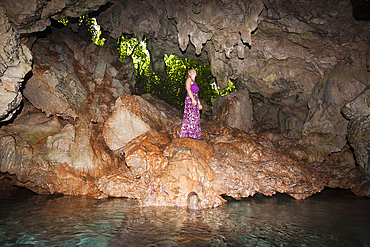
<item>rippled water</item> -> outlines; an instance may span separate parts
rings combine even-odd
[[[370,246],[370,199],[353,196],[349,191],[328,189],[305,200],[296,200],[286,195],[278,195],[271,197],[259,195],[239,201],[231,201],[218,208],[196,211],[178,208],[163,208],[157,207],[141,208],[136,206],[136,201],[128,199],[114,198],[99,200],[87,197],[53,196],[42,196],[23,189],[8,192],[0,191],[0,246],[347,246]]]

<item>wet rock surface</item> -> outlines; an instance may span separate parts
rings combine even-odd
[[[249,134],[241,130],[228,127],[217,124],[202,126],[206,134],[206,140],[202,141],[186,138],[182,139],[176,138],[171,140],[168,136],[155,132],[148,132],[133,140],[124,148],[126,163],[131,172],[131,179],[124,178],[129,173],[103,177],[99,182],[100,189],[110,187],[106,192],[109,196],[120,195],[128,195],[124,182],[131,189],[135,188],[140,191],[134,198],[139,199],[144,206],[154,205],[167,206],[189,206],[199,208],[218,206],[225,201],[219,196],[228,196],[239,199],[260,193],[269,196],[278,193],[286,193],[297,199],[304,199],[320,191],[326,187],[358,188],[361,175],[355,164],[351,151],[347,148],[341,153],[328,157],[322,162],[308,162],[301,147],[294,141],[288,142],[280,136],[272,133]],[[118,183],[115,188],[111,183]],[[120,183],[114,182],[121,179]]]

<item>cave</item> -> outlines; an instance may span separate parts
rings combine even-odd
[[[226,202],[225,198],[243,199],[259,194],[267,196],[286,194],[298,200],[305,199],[327,188],[349,189],[358,196],[370,196],[370,124],[370,24],[368,1],[237,0],[141,0],[78,0],[74,1],[56,0],[2,0],[0,4],[0,177],[2,184],[27,188],[39,194],[52,195],[82,195],[96,198],[121,197],[136,199],[143,206],[165,206],[190,207],[188,197],[197,194],[196,208],[214,208]],[[181,110],[149,94],[134,93],[136,72],[131,59],[120,63],[115,40],[123,35],[130,35],[140,41],[146,38],[151,60],[151,69],[161,80],[167,77],[163,54],[173,54],[182,58],[195,59],[209,66],[219,88],[225,89],[231,80],[238,90],[213,101],[213,109],[203,109],[201,117],[202,140],[178,137],[183,115]],[[78,18],[87,14],[95,17],[102,29],[107,41],[103,47],[95,45],[78,23]],[[61,19],[71,20],[68,27],[58,24]]]

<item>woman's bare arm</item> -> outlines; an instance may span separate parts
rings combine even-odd
[[[192,82],[191,78],[187,78],[186,83],[186,89],[188,93],[188,94],[192,100],[193,105],[196,105],[197,103],[197,101],[195,99],[191,90],[191,86]]]

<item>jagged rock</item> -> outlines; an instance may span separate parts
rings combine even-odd
[[[78,17],[91,11],[97,10],[99,7],[107,2],[106,0],[96,1],[84,1],[83,6],[77,1],[67,2],[63,0],[46,1],[26,0],[15,1],[3,0],[0,4],[0,57],[2,61],[0,65],[0,121],[6,121],[10,119],[19,108],[22,96],[19,90],[27,73],[31,70],[32,56],[28,48],[20,42],[19,33],[30,33],[42,31],[51,24],[49,17],[53,16],[58,20],[65,16]],[[57,12],[60,17],[54,16]]]
[[[278,110],[278,121],[281,133],[284,133],[287,137],[292,138],[300,139],[302,136],[302,128],[306,117],[307,111],[308,110],[304,107],[303,109],[299,109],[295,108],[294,111],[288,107],[283,107]]]
[[[108,2],[106,1],[108,0],[86,1],[87,0],[79,1],[51,0],[53,1],[43,0],[39,1],[35,0],[20,0],[16,1],[6,0],[2,0],[1,4],[6,11],[8,16],[12,23],[20,33],[26,33],[39,32],[45,30],[45,28],[51,24],[49,17],[59,20],[66,17],[79,17],[93,11],[95,11],[101,6]],[[20,9],[22,12],[19,14]]]
[[[56,115],[66,118],[70,117],[74,119],[78,116],[77,112],[81,102],[85,100],[87,93],[76,74],[74,72],[71,62],[66,55],[58,53],[55,45],[40,39],[34,46],[33,52],[34,52],[35,59],[33,75],[28,81],[23,93],[28,100],[37,108],[45,112],[47,116]],[[53,67],[49,65],[53,63]],[[63,51],[61,47],[59,50]]]
[[[97,138],[92,126],[96,126],[97,129],[101,128],[103,123],[99,123],[100,119],[109,114],[109,110],[113,104],[115,99],[111,90],[112,80],[119,80],[118,84],[128,84],[125,80],[125,70],[120,67],[117,54],[108,48],[93,46],[75,37],[68,32],[54,29],[47,39],[38,39],[34,46],[35,64],[32,76],[28,82],[24,93],[34,106],[43,110],[45,114],[32,108],[25,102],[25,107],[19,116],[14,120],[14,124],[3,126],[0,130],[2,149],[1,155],[8,158],[3,160],[1,171],[16,174],[18,181],[16,185],[25,187],[42,194],[62,193],[68,195],[96,195],[100,193],[94,181],[103,175],[110,169],[117,169],[120,157],[112,157],[100,134]],[[105,61],[107,72],[102,70],[99,75],[92,73],[98,67],[98,61]],[[62,124],[56,115],[63,116]],[[121,95],[125,92],[121,90],[116,94]],[[105,109],[98,113],[97,109]],[[93,53],[100,55],[100,59]],[[102,74],[103,78],[96,78]],[[71,123],[65,123],[66,119]],[[17,154],[12,156],[11,152]]]
[[[255,126],[258,126],[263,129],[270,129],[279,128],[278,119],[278,115],[276,114],[279,110],[279,106],[271,103],[266,99],[261,97],[259,97],[253,96],[255,97],[251,97],[252,101],[253,111],[253,118],[256,124]]]
[[[344,116],[350,121],[348,125],[348,132],[347,137],[349,142],[351,146],[354,150],[355,157],[357,162],[360,167],[362,172],[368,177],[370,177],[370,157],[369,159],[370,151],[370,90],[370,86],[367,86],[362,93],[357,96],[354,100],[346,104],[341,110]]]
[[[163,49],[168,50],[171,46],[171,53],[183,57],[178,48],[184,51],[188,49],[189,40],[192,45],[188,50],[198,55],[208,56],[201,51],[205,48],[209,52],[206,46],[207,40],[211,42],[219,53],[229,55],[235,48],[241,57],[246,43],[251,43],[251,38],[250,33],[256,29],[258,24],[258,17],[263,8],[263,4],[261,0],[256,0],[246,4],[242,1],[234,1],[227,3],[223,3],[216,1],[205,1],[198,5],[190,1],[157,1],[143,2],[130,1],[123,4],[118,1],[114,1],[114,4],[103,13],[99,15],[98,20],[104,30],[108,30],[113,38],[117,38],[123,33],[128,33],[133,34],[141,41],[145,33],[145,37],[152,37],[148,47],[151,53],[152,69],[161,77],[166,77],[165,65],[163,59]],[[217,78],[219,84],[222,89],[228,86],[228,77],[233,71],[226,73],[216,65],[211,67],[213,73]],[[166,40],[167,47],[162,46],[163,42],[161,39]],[[233,19],[228,17],[233,15]]]
[[[241,129],[247,132],[252,129],[253,123],[253,115],[252,102],[249,97],[248,89],[243,89],[215,99],[212,103],[213,107],[212,116],[214,120],[218,120],[226,124],[231,127]]]
[[[29,178],[29,172],[32,167],[32,161],[34,153],[32,146],[39,142],[50,135],[54,134],[61,130],[62,127],[57,118],[54,118],[42,123],[34,123],[10,125],[0,128],[0,144],[1,150],[0,154],[1,160],[0,165],[2,173],[16,174],[19,181],[25,183]]]
[[[165,114],[165,116],[171,116],[175,118],[173,119],[181,119],[182,121],[183,116],[183,112],[177,111],[179,110],[175,108],[169,104],[162,100],[160,100],[153,96],[149,94],[143,94],[145,95],[141,95],[141,97],[157,108],[159,110]],[[175,125],[179,123],[177,120],[174,124]]]
[[[143,193],[146,189],[148,185],[144,181],[143,179],[135,179],[133,175],[127,167],[122,167],[119,169],[111,172],[99,178],[96,182],[98,189],[106,195],[113,197],[124,197],[136,199],[140,199],[143,195]],[[158,202],[157,206],[160,206],[160,202]]]
[[[24,141],[15,138],[11,135],[7,135],[0,138],[0,145],[1,149],[0,154],[0,169],[2,173],[16,174],[18,180],[22,182],[26,182],[28,178],[28,172],[31,164],[32,156],[32,148]]]
[[[105,141],[111,150],[116,150],[122,148],[131,140],[150,130],[161,131],[161,130],[170,132],[173,125],[181,123],[181,119],[176,116],[169,115],[152,105],[139,96],[132,95],[124,95],[117,99],[112,115],[107,119],[104,125],[103,134]]]
[[[163,155],[168,158],[168,165],[165,172],[161,178],[159,185],[163,194],[169,198],[173,205],[184,207],[186,207],[189,193],[194,192],[198,195],[200,200],[199,205],[200,208],[213,207],[218,206],[225,201],[213,190],[212,183],[214,178],[212,169],[209,167],[208,162],[213,153],[213,148],[204,141],[200,141],[188,138],[177,138],[167,147]],[[151,205],[149,198],[143,198],[143,205]]]
[[[307,119],[303,126],[302,137],[301,143],[307,146],[311,153],[311,160],[319,160],[327,154],[334,152],[339,152],[346,144],[347,127],[348,121],[344,119],[340,112],[342,106],[358,95],[366,86],[362,83],[354,79],[352,73],[354,73],[350,65],[346,64],[339,64],[327,77],[323,79],[321,83],[317,84],[310,100],[308,103],[310,110],[307,116]]]
[[[129,143],[125,145],[122,151],[125,153],[125,160],[126,164],[130,169],[133,174],[136,178],[144,177],[154,175],[159,172],[163,172],[168,162],[163,156],[163,152],[166,147],[170,142],[169,135],[165,133],[161,133],[149,131],[144,134],[130,141]]]
[[[4,126],[0,129],[3,135],[7,134],[19,136],[21,139],[26,141],[30,144],[33,145],[37,143],[43,139],[58,132],[63,128],[59,121],[57,117],[52,117],[45,121],[36,121],[36,123],[32,123],[11,124]],[[35,119],[40,118],[45,119],[45,117],[39,115],[39,116],[34,117]]]
[[[237,1],[226,2],[208,1],[198,3],[165,1],[165,5],[152,3],[147,9],[135,8],[135,3],[129,4],[130,8],[124,8],[117,2],[105,13],[99,15],[103,28],[111,30],[114,35],[129,32],[140,38],[143,33],[154,38],[150,39],[149,46],[154,63],[163,65],[152,65],[159,75],[165,75],[165,69],[162,58],[164,52],[178,55],[178,47],[187,53],[197,53],[201,61],[207,55],[213,73],[221,89],[227,87],[229,79],[233,79],[254,94],[259,94],[270,102],[272,106],[277,107],[276,112],[272,111],[266,116],[267,120],[260,119],[260,123],[276,119],[279,128],[289,137],[303,138],[302,142],[311,150],[311,160],[319,160],[328,154],[342,149],[345,143],[345,122],[339,113],[340,106],[350,99],[352,93],[345,93],[343,101],[335,103],[337,106],[320,107],[322,100],[317,97],[323,83],[343,68],[350,73],[345,77],[359,85],[365,84],[369,77],[363,64],[368,46],[366,23],[359,25],[351,18],[351,1],[343,1],[339,4],[332,3],[324,4],[319,1],[307,5],[298,1],[288,2],[281,0],[262,5],[259,1],[244,3]],[[149,12],[158,19],[162,26],[157,26],[158,22],[151,20],[153,28],[149,30],[143,25],[144,19],[134,17]],[[258,29],[252,37],[253,43],[247,36],[258,24]],[[317,151],[309,142],[322,146]],[[161,15],[163,6],[166,10],[167,16]],[[120,20],[118,25],[112,25],[113,20]],[[335,127],[323,126],[328,121]],[[323,120],[319,115],[331,115]],[[335,18],[327,18],[327,11]],[[116,5],[120,11],[115,13]],[[208,54],[200,53],[204,49]],[[340,83],[340,77],[334,80]],[[114,15],[117,19],[109,18]],[[349,62],[343,66],[345,60]],[[177,30],[173,29],[176,24]]]
[[[0,154],[1,160],[0,165],[2,173],[16,174],[18,181],[16,185],[25,187],[42,194],[49,193],[49,194],[60,193],[68,195],[93,195],[99,191],[93,181],[107,172],[108,167],[117,167],[116,161],[109,160],[106,152],[97,152],[98,148],[93,147],[90,143],[90,129],[89,125],[82,121],[78,122],[74,125],[68,124],[63,127],[55,116],[50,121],[31,124],[18,124],[5,126],[0,129]],[[33,117],[34,120],[39,117]]]
[[[214,128],[213,133],[214,139],[211,139],[215,152],[209,163],[214,173],[214,180],[213,185],[218,194],[222,194],[238,198],[252,196],[257,192],[266,195],[272,195],[278,192],[282,193],[286,193],[297,199],[302,199],[306,198],[314,193],[321,191],[324,187],[340,187],[350,188],[355,185],[359,175],[358,170],[351,174],[345,173],[352,171],[355,167],[353,163],[344,163],[339,166],[333,166],[332,164],[318,163],[313,163],[299,162],[295,159],[291,159],[282,148],[281,142],[275,145],[267,139],[262,136],[258,137],[254,135],[250,135],[234,129],[226,131],[223,129]],[[342,173],[343,169],[347,172]]]
[[[113,1],[99,14],[98,20],[105,32],[116,38],[123,34],[132,34],[140,40],[145,36],[148,41],[153,70],[163,79],[166,75],[163,54],[175,54],[181,57],[194,58],[211,65],[211,70],[221,89],[227,86],[230,78],[254,94],[265,98],[277,109],[275,118],[267,115],[267,119],[279,119],[278,126],[287,136],[304,137],[303,141],[312,151],[311,159],[320,160],[327,154],[343,147],[344,135],[325,127],[319,132],[312,133],[308,129],[314,129],[322,123],[320,116],[320,99],[315,96],[320,90],[315,89],[315,85],[321,85],[327,76],[344,62],[351,72],[348,79],[366,84],[370,75],[366,70],[366,51],[368,47],[368,22],[354,22],[351,11],[351,4],[349,0],[327,3],[316,0],[309,4],[298,1],[277,0],[272,2],[252,1],[158,1],[125,2]],[[19,33],[27,33],[42,29],[49,25],[48,18],[74,17],[96,9],[107,1],[85,1],[81,6],[77,0],[72,2],[58,1],[21,1],[17,3],[5,0],[7,14]],[[89,82],[91,89],[102,83],[102,78],[109,66],[105,59],[98,60],[94,70],[94,79]],[[131,78],[128,85],[113,81],[112,94],[116,97],[129,91],[135,92]],[[328,121],[334,121],[332,125],[342,129],[342,120],[336,106],[328,111],[336,113]],[[100,108],[93,108],[96,115],[94,121],[104,121],[105,106],[98,104]],[[19,104],[20,96],[9,95],[12,103],[10,109]],[[16,15],[17,6],[29,6],[23,16]],[[313,140],[323,146],[322,150],[316,150],[308,144]],[[79,56],[82,65],[84,56]],[[259,123],[269,121],[260,119]]]
[[[166,76],[163,54],[173,54],[209,63],[218,85],[222,90],[232,80],[239,89],[249,94],[258,105],[254,107],[257,124],[267,123],[276,129],[267,131],[265,127],[245,131],[209,121],[202,121],[202,134],[204,141],[177,138],[182,116],[163,102],[124,94],[135,93],[133,67],[129,58],[124,66],[117,61],[118,55],[114,49],[96,46],[87,40],[82,41],[67,28],[60,30],[53,28],[38,37],[33,48],[34,68],[25,90],[26,97],[37,107],[46,113],[23,111],[11,125],[3,125],[0,130],[1,173],[11,173],[12,184],[29,188],[38,193],[61,193],[69,195],[120,196],[140,199],[141,205],[174,206],[201,208],[218,206],[224,202],[220,195],[232,196],[237,199],[260,193],[267,195],[286,193],[298,199],[303,199],[327,187],[351,188],[357,195],[369,195],[369,183],[361,177],[345,140],[347,121],[340,114],[339,109],[357,96],[370,81],[366,65],[366,57],[369,41],[369,22],[356,22],[351,15],[351,1],[325,2],[317,0],[309,2],[281,0],[273,1],[159,1],[118,1],[111,1],[99,12],[98,23],[113,37],[119,37],[123,34],[132,34],[141,41],[144,36],[147,40],[152,62],[151,67],[162,79]],[[107,2],[90,0],[16,1],[5,0],[0,3],[0,50],[0,67],[0,119],[8,120],[19,106],[21,97],[18,91],[32,58],[25,45],[21,45],[18,34],[28,34],[45,29],[51,23],[49,18],[77,17],[94,10]],[[368,141],[362,136],[368,132],[367,115],[358,116],[351,112],[348,136],[364,171],[368,162]],[[143,127],[131,137],[129,127],[141,121]],[[130,119],[114,119],[121,108],[125,110],[124,115]],[[17,6],[27,7],[21,16]],[[30,48],[33,41],[22,38]]]
[[[0,61],[1,59],[0,68],[0,121],[8,121],[19,107],[21,102],[22,96],[20,91],[20,87],[26,74],[31,70],[32,56],[28,48],[24,45],[20,43],[19,35],[10,24],[2,6],[0,4]]]
[[[124,67],[118,60],[118,54],[111,49],[104,47],[97,46],[91,42],[86,42],[76,37],[67,30],[53,29],[53,33],[46,39],[38,39],[33,48],[33,53],[35,57],[33,76],[29,79],[23,92],[26,98],[37,108],[42,110],[48,115],[56,115],[65,118],[71,118],[75,119],[80,115],[84,115],[89,114],[93,121],[104,121],[104,119],[109,113],[108,109],[117,97],[130,92],[126,71],[130,71],[128,62]],[[110,84],[110,88],[103,95],[97,94],[93,97],[88,95],[92,92],[99,90],[105,90],[106,84]]]
[[[171,141],[165,135],[155,132],[148,132],[133,140],[127,145],[124,150],[128,167],[132,171],[123,173],[120,169],[104,176],[98,180],[100,190],[110,196],[122,196],[139,199],[142,206],[175,206],[186,207],[195,205],[193,209],[218,206],[225,201],[219,195],[226,195],[237,199],[252,196],[256,193],[261,193],[265,195],[272,195],[276,193],[286,193],[297,199],[304,199],[320,191],[325,187],[359,188],[359,182],[360,174],[355,165],[351,151],[347,148],[344,152],[328,157],[326,161],[321,163],[307,163],[307,159],[298,159],[292,154],[300,151],[299,147],[284,141],[282,137],[278,138],[270,136],[250,134],[240,130],[218,125],[207,125],[203,127],[208,134],[208,142],[186,138],[176,138]]]

